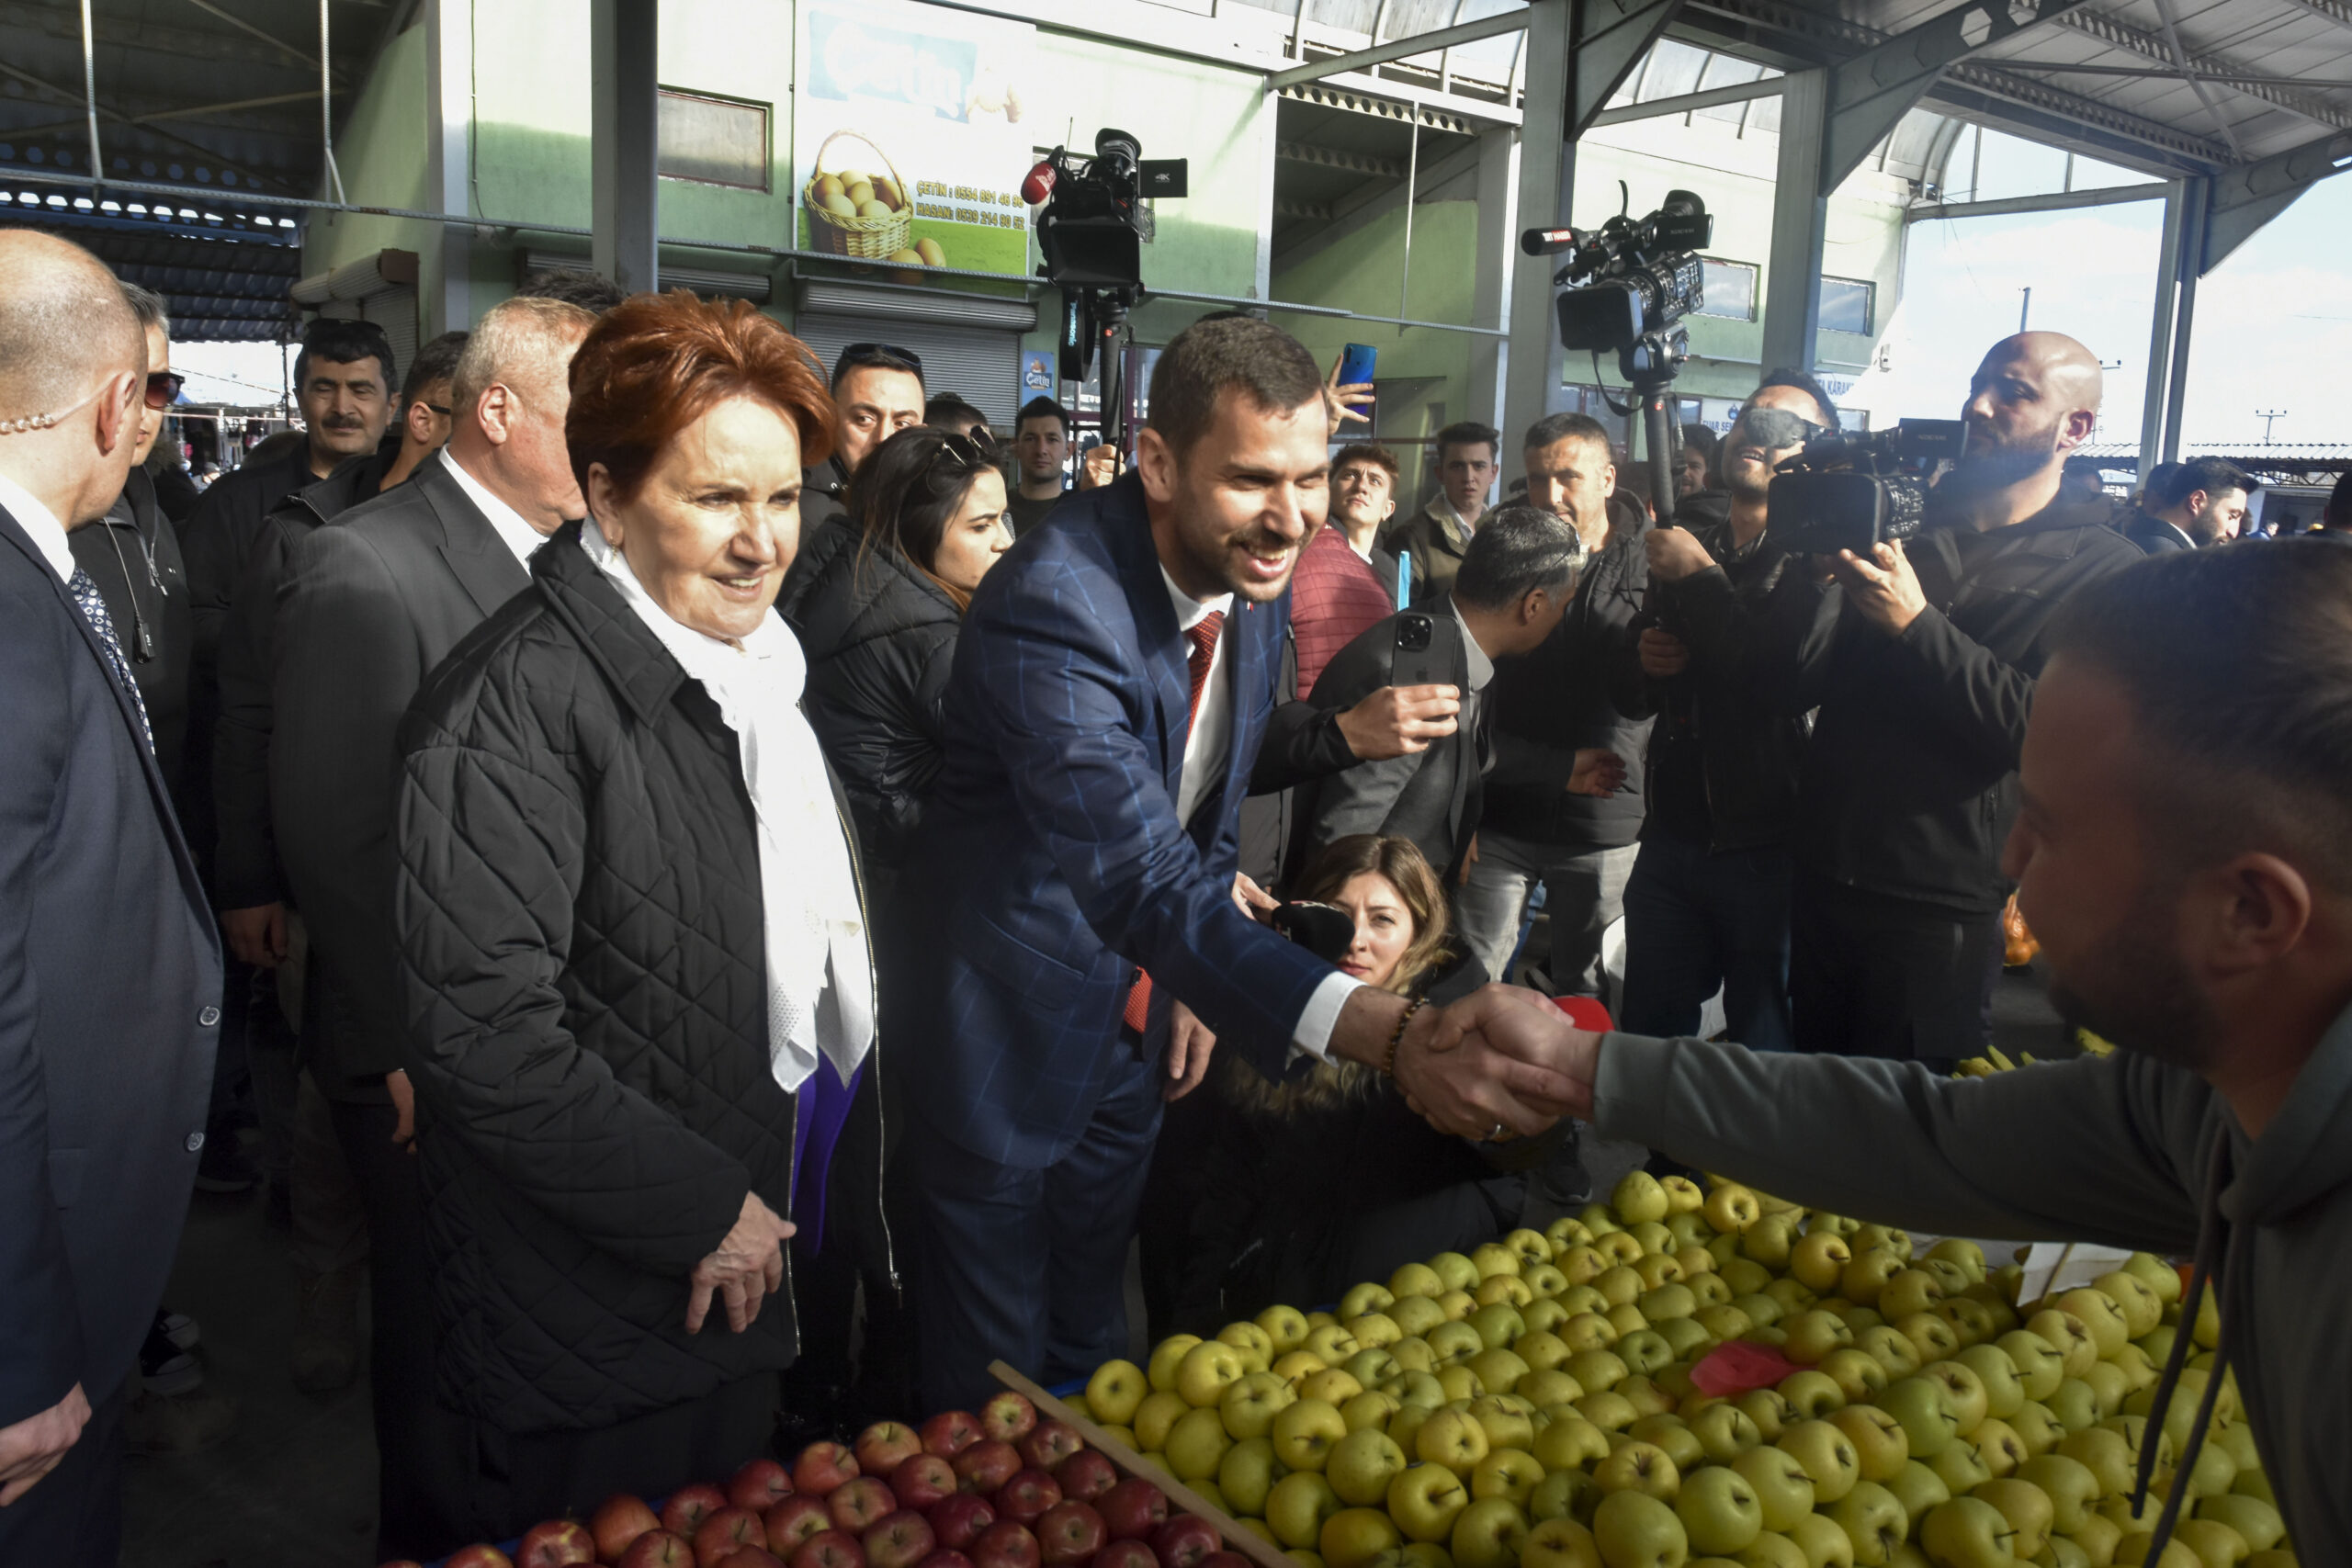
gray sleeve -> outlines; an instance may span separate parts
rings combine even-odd
[[[1593,1124],[1606,1137],[1633,1140],[1793,1202],[1926,1231],[2007,1240],[2079,1240],[2160,1252],[2187,1252],[2196,1245],[2198,1193],[2192,1171],[2212,1112],[2211,1090],[2190,1075],[2127,1055],[2041,1064],[1981,1078],[1939,1078],[1916,1063],[1751,1051],[1740,1046],[1611,1033],[1600,1049]]]

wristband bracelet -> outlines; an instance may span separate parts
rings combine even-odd
[[[1387,1043],[1380,1069],[1383,1077],[1394,1080],[1396,1057],[1404,1032],[1418,1011],[1425,1005],[1426,998],[1417,998],[1410,1001],[1399,1019]]]

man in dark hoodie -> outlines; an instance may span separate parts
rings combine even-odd
[[[1979,367],[1961,412],[1967,431],[1962,458],[1929,495],[1927,526],[1907,540],[1784,571],[1765,605],[1758,684],[1784,716],[1818,709],[1799,785],[1792,843],[1791,1000],[1799,1049],[1923,1059],[1933,1066],[1977,1054],[1985,1043],[1984,988],[2000,947],[1999,917],[2009,889],[1998,865],[2001,839],[2016,809],[2018,755],[2053,614],[2071,593],[2143,558],[2109,525],[2110,507],[2062,497],[2063,459],[2093,434],[2102,396],[2099,363],[2079,342],[2038,331],[1996,343]]]
[[[2196,1258],[2181,1316],[2194,1324],[2209,1289],[2218,1304],[2218,1359],[2200,1381],[2181,1378],[2193,1336],[2179,1335],[2146,1418],[2159,1429],[2176,1398],[2197,1402],[2147,1548],[2132,1561],[2161,1562],[2229,1370],[2301,1562],[2351,1562],[2352,1335],[2339,1306],[2352,1284],[2352,553],[2327,540],[2286,540],[2261,549],[2177,552],[2084,587],[2052,626],[2022,755],[2022,807],[2003,857],[2052,971],[2053,1000],[2120,1050],[1979,1078],[1942,1078],[1917,1064],[1748,1051],[1739,1045],[1577,1032],[1540,998],[1493,987],[1453,1016],[1491,1045],[1565,1075],[1561,1110],[1590,1117],[1602,1136],[1633,1140],[1794,1201],[1941,1234],[2100,1243]]]

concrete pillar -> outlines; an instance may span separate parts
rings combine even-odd
[[[1522,123],[1518,159],[1516,213],[1511,229],[1556,226],[1568,219],[1573,179],[1573,150],[1566,136],[1569,106],[1569,0],[1533,0],[1529,9]],[[1518,352],[1508,355],[1504,418],[1496,422],[1503,432],[1505,451],[1515,451],[1521,433],[1550,411],[1561,382],[1562,351],[1559,344],[1552,280],[1558,258],[1526,256],[1517,249],[1517,232],[1509,234],[1509,329]]]
[[[595,268],[632,293],[658,288],[658,0],[591,0],[592,66],[592,140],[594,177],[592,259]]]
[[[469,179],[473,81],[471,0],[425,0],[426,45],[428,206],[447,215],[472,216]],[[432,241],[434,265],[425,274],[431,285],[420,303],[425,337],[472,327],[471,279],[473,231],[469,226],[446,224]]]
[[[1476,275],[1472,319],[1476,324],[1510,330],[1517,250],[1517,182],[1520,155],[1517,134],[1506,127],[1483,133],[1478,144]],[[1504,426],[1508,400],[1507,379],[1511,358],[1509,338],[1480,337],[1471,339],[1468,403],[1468,417],[1499,427]]]
[[[1790,73],[1782,91],[1772,235],[1767,267],[1761,359],[1764,371],[1786,367],[1810,371],[1815,361],[1819,313],[1819,281],[1825,251],[1827,194],[1822,179],[1828,87],[1826,69]]]

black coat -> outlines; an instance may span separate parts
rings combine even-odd
[[[939,773],[944,749],[944,699],[962,615],[945,592],[892,548],[862,549],[857,536],[842,523],[822,528],[806,553],[814,558],[794,602],[778,605],[798,635],[809,666],[804,708],[845,789],[870,865],[897,870]]]
[[[788,1213],[796,1105],[771,1076],[758,850],[735,737],[701,684],[690,679],[580,548],[572,524],[533,558],[532,585],[458,645],[421,692],[401,729],[398,900],[408,1069],[417,1090],[428,1229],[436,1261],[437,1382],[442,1398],[505,1430],[594,1429],[707,1395],[731,1380],[790,1364],[797,1343],[788,1289],[739,1336],[717,1312],[695,1336],[684,1330],[689,1273],[735,1224],[747,1191]],[[878,1205],[878,1179],[835,1159],[834,1179]]]
[[[176,529],[161,506],[152,477],[142,468],[131,468],[124,491],[103,518],[67,536],[75,562],[92,577],[117,630],[153,728],[156,760],[177,809],[186,810],[189,686],[193,627],[189,591]]]
[[[2123,515],[2118,524],[2119,531],[2147,556],[2193,550],[2197,546],[2177,525],[2134,508]]]

